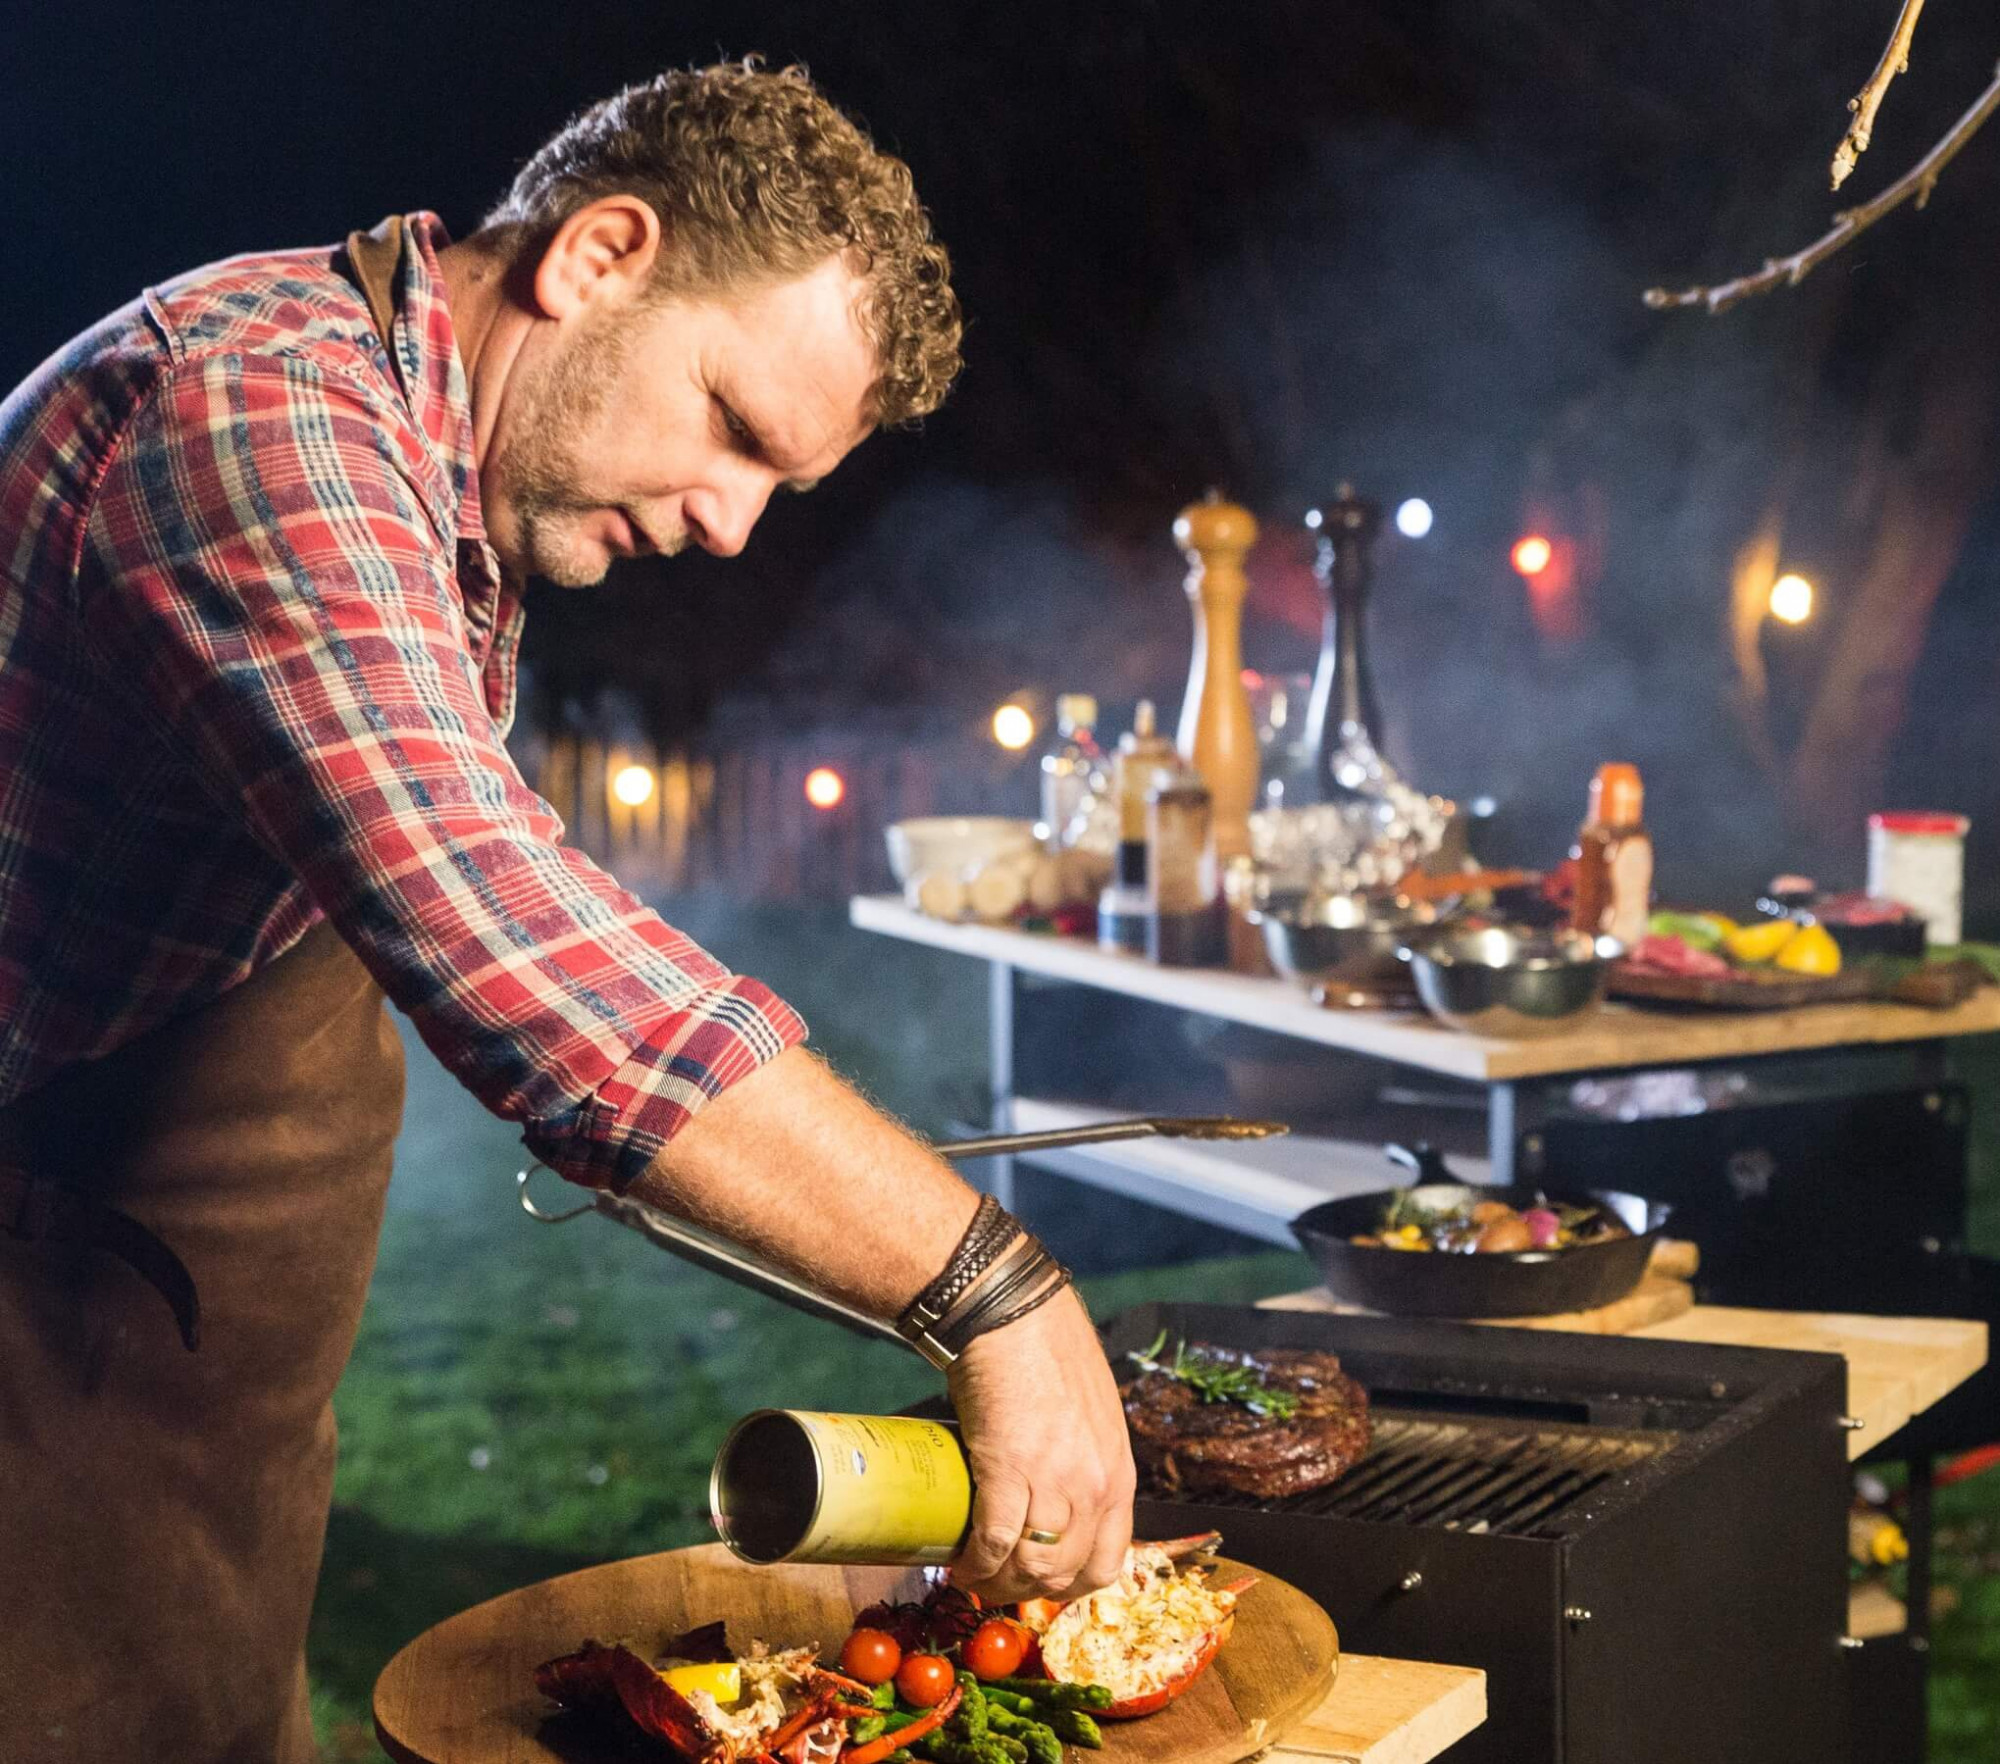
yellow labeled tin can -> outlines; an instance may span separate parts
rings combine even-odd
[[[738,1557],[758,1565],[785,1562],[900,1565],[945,1563],[956,1557],[969,1525],[973,1492],[969,1468],[955,1427],[929,1420],[790,1410],[760,1410],[743,1417],[726,1436],[710,1476],[711,1516],[720,1537]]]

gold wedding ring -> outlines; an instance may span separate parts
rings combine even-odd
[[[1021,1535],[1025,1541],[1045,1546],[1053,1546],[1061,1543],[1064,1534],[1030,1527],[1024,1529]]]

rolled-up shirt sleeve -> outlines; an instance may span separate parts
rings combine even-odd
[[[806,1035],[798,1015],[760,982],[730,972],[563,841],[560,819],[522,780],[496,729],[470,648],[450,543],[420,497],[393,418],[360,386],[291,357],[226,356],[176,364],[128,422],[94,496],[76,577],[79,625],[98,660],[167,731],[253,840],[289,866],[443,1063],[495,1113],[521,1124],[529,1149],[572,1181],[623,1188],[709,1099]]]

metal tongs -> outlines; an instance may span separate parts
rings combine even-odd
[[[733,1243],[690,1222],[633,1199],[599,1191],[591,1200],[562,1212],[550,1212],[537,1205],[527,1190],[538,1165],[520,1170],[516,1178],[521,1208],[540,1223],[559,1224],[593,1211],[635,1231],[668,1252],[798,1310],[871,1338],[884,1339],[915,1352],[892,1324],[853,1307],[772,1266]],[[1221,1117],[1151,1117],[1111,1121],[1037,1132],[994,1135],[936,1144],[931,1148],[942,1158],[957,1160],[1028,1153],[1144,1137],[1221,1141],[1259,1140],[1288,1132],[1286,1124]]]

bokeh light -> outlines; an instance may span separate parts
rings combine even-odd
[[[810,771],[804,781],[804,793],[808,802],[817,809],[824,811],[833,809],[844,799],[845,785],[841,775],[831,767],[821,766]]]
[[[1010,702],[1002,705],[994,712],[991,724],[993,737],[1000,746],[1012,751],[1024,749],[1035,735],[1035,722],[1030,712],[1019,704]]]
[[[1531,534],[1518,539],[1510,554],[1513,567],[1525,577],[1535,577],[1547,569],[1553,556],[1552,543],[1540,534]]]
[[[656,788],[656,779],[652,768],[633,764],[620,768],[613,777],[611,787],[613,796],[622,804],[633,807],[640,806],[650,800]]]
[[[1431,530],[1434,518],[1432,507],[1422,498],[1409,498],[1399,505],[1394,516],[1397,529],[1408,538],[1422,538]]]
[[[1779,577],[1772,585],[1769,597],[1769,609],[1772,616],[1781,622],[1792,625],[1802,624],[1812,616],[1816,592],[1808,579],[1796,573],[1788,573]]]

